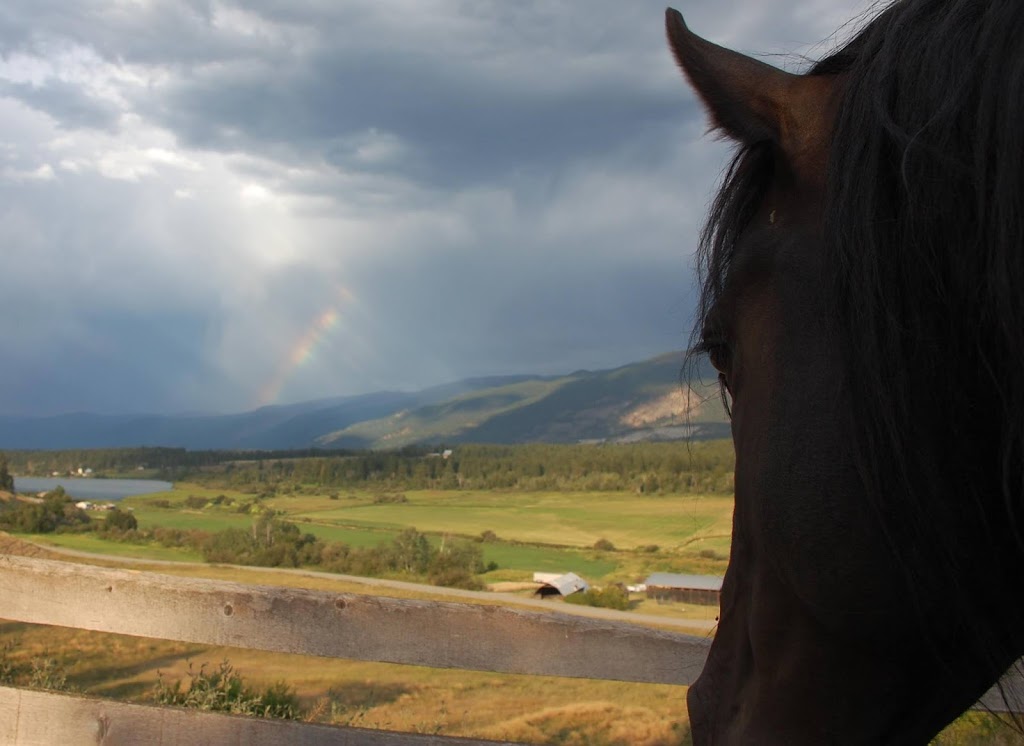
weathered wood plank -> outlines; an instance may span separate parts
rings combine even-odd
[[[556,614],[541,614],[494,606],[419,601],[262,586],[170,576],[22,557],[0,556],[0,619],[54,625],[164,639],[341,658],[488,671],[673,684],[691,684],[702,669],[710,640],[619,623]],[[978,709],[1024,711],[1024,680],[1016,666],[1002,680],[1010,700],[1009,708],[995,686],[979,701]]]
[[[972,709],[987,710],[993,712],[1003,712],[1024,713],[1024,679],[1021,674],[1021,669],[1024,664],[1024,658],[1013,665],[1004,675],[998,685],[992,687],[979,701]]]
[[[52,746],[56,744],[95,744],[105,746],[136,746],[140,744],[160,744],[164,746],[187,746],[235,744],[242,746],[439,746],[493,746],[501,742],[391,732],[245,717],[183,709],[139,705],[4,687],[0,687],[0,746]]]
[[[709,640],[617,622],[580,618],[562,614],[529,612],[504,607],[422,601],[239,584],[231,582],[186,578],[7,555],[0,559],[0,618],[156,638],[340,658],[487,671],[688,685],[699,673],[706,657]]]

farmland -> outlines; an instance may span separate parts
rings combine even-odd
[[[535,571],[574,571],[597,585],[637,582],[653,571],[723,574],[730,545],[732,497],[723,486],[721,459],[710,462],[705,475],[689,476],[663,468],[656,459],[621,470],[616,481],[601,464],[592,469],[559,468],[546,451],[513,451],[501,470],[463,460],[462,486],[430,487],[426,482],[452,478],[421,471],[440,462],[421,458],[406,470],[398,457],[352,478],[353,461],[319,459],[219,465],[194,472],[194,481],[178,480],[170,491],[124,499],[141,531],[162,528],[215,534],[233,529],[251,533],[259,520],[272,516],[324,541],[368,549],[393,540],[413,527],[435,548],[463,541],[479,548],[489,568],[477,578],[486,585],[527,582]],[[653,746],[688,743],[689,734],[683,688],[427,669],[395,665],[318,659],[0,622],[0,671],[20,671],[26,684],[30,675],[88,693],[151,702],[161,674],[168,681],[215,668],[226,658],[251,687],[266,687],[284,679],[297,697],[305,718],[321,722],[540,743],[646,744]],[[32,534],[31,541],[121,558],[115,564],[143,570],[254,583],[440,599],[440,591],[372,588],[329,574],[205,564],[196,548],[116,540],[99,532]],[[657,603],[634,594],[630,601],[633,618],[678,623],[714,624],[717,608]],[[950,727],[937,743],[1020,743],[988,715],[972,712]],[[583,489],[578,486],[589,481],[620,485],[615,489]],[[307,478],[316,471],[334,475],[334,485]],[[489,603],[523,603],[494,593]],[[664,488],[685,482],[697,486],[691,491]],[[147,559],[194,564],[146,565]],[[617,458],[638,452],[607,451]],[[113,564],[115,560],[90,559],[97,564]]]
[[[480,544],[485,562],[498,566],[491,580],[530,580],[534,571],[574,571],[593,581],[638,581],[644,573],[656,570],[713,574],[723,572],[729,544],[732,498],[717,496],[649,496],[615,493],[413,491],[401,493],[402,502],[380,502],[380,496],[371,493],[282,495],[264,501],[265,508],[298,525],[302,531],[327,541],[340,542],[356,547],[371,547],[395,538],[404,528],[415,527],[437,545],[450,538],[479,538],[487,531],[493,536]],[[252,527],[254,516],[238,512],[234,506],[250,501],[253,495],[237,491],[212,489],[184,483],[167,492],[126,499],[122,505],[131,509],[141,528],[164,527],[211,532]],[[200,558],[194,550],[154,545],[125,544],[88,535],[67,533],[37,536],[33,539],[74,549],[150,559],[194,561]],[[200,509],[186,507],[189,498],[209,501]],[[595,550],[593,545],[604,539],[616,549]],[[219,496],[223,505],[213,504]]]

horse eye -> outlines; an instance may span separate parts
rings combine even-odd
[[[723,376],[727,375],[729,371],[731,363],[731,350],[726,344],[711,344],[706,346],[706,350],[709,360],[714,368]]]

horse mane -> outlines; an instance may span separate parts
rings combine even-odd
[[[957,615],[970,653],[1003,662],[1022,619],[993,620],[982,607],[987,594],[1019,594],[1019,566],[1000,573],[1010,557],[1024,557],[1020,518],[1024,493],[1024,46],[1024,4],[1016,0],[896,0],[869,22],[844,46],[812,67],[808,75],[843,75],[829,155],[822,250],[832,274],[832,309],[844,358],[845,382],[857,411],[849,423],[852,454],[870,502],[898,562],[906,568],[920,566],[923,555],[934,572],[927,577],[906,577],[909,593],[926,582],[951,604],[942,613]],[[697,259],[701,288],[695,339],[727,279],[735,244],[771,182],[773,165],[771,144],[740,146],[729,165],[701,236]],[[958,547],[948,540],[965,524],[980,538],[978,546]],[[935,609],[919,609],[923,621]]]

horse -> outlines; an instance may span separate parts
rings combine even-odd
[[[736,458],[732,548],[721,596],[720,622],[703,670],[687,694],[694,743],[924,743],[971,705],[1024,654],[1024,211],[1024,4],[1019,0],[894,0],[861,23],[848,42],[798,75],[703,40],[670,8],[666,16],[669,47],[717,131],[736,144],[696,250],[700,293],[692,350],[711,359],[729,405]]]

